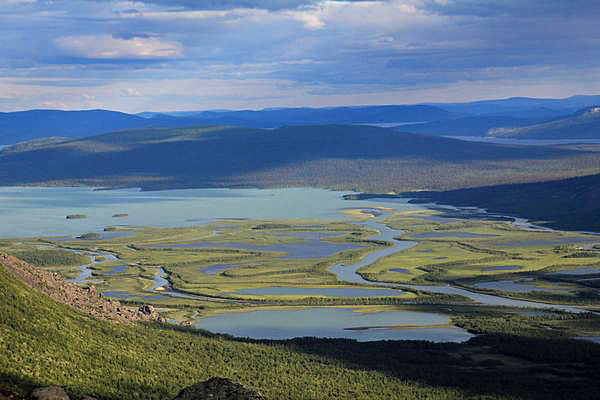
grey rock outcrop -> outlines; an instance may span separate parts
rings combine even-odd
[[[149,316],[155,314],[156,312],[153,306],[149,305],[141,305],[138,310],[141,314]]]
[[[31,394],[31,397],[36,400],[70,400],[69,397],[63,388],[55,386],[49,387],[43,387],[35,389]]]
[[[192,385],[182,390],[174,400],[264,400],[264,398],[257,393],[245,388],[245,387],[226,378],[214,377],[206,381]]]

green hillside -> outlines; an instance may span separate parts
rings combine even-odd
[[[102,186],[141,186],[152,189],[184,187],[231,186],[311,186],[371,190],[448,189],[494,183],[521,182],[573,176],[597,172],[597,153],[539,146],[511,146],[461,141],[445,138],[398,132],[388,129],[365,126],[326,125],[321,126],[287,127],[271,130],[219,127],[176,129],[149,129],[118,132],[77,140],[35,144],[5,149],[0,154],[0,185],[29,184],[84,184]]]
[[[227,377],[261,393],[269,399],[370,399],[561,399],[567,396],[573,399],[586,399],[598,392],[597,363],[600,358],[600,346],[586,342],[498,335],[484,336],[464,345],[417,342],[382,342],[362,343],[346,340],[305,339],[280,342],[252,343],[180,328],[151,324],[123,325],[94,319],[64,305],[56,303],[17,279],[0,265],[0,388],[25,393],[37,386],[50,384],[64,386],[76,399],[85,394],[102,399],[171,399],[184,387],[212,376]],[[496,318],[486,325],[464,316],[461,321],[475,330],[523,332],[528,336],[543,334],[544,328],[536,324],[522,329],[524,318],[507,319],[499,326]],[[539,350],[546,346],[553,348],[551,354]]]
[[[183,387],[213,376],[226,376],[258,390],[272,399],[328,399],[339,398],[390,399],[421,395],[425,398],[442,399],[456,398],[461,392],[456,390],[427,388],[384,373],[326,357],[306,354],[284,346],[242,343],[233,340],[151,326],[125,326],[93,319],[52,301],[17,280],[0,266],[0,387],[7,386],[27,391],[35,386],[53,384],[64,386],[77,395],[87,394],[106,399],[172,399]]]
[[[407,197],[415,198],[414,202],[436,202],[458,206],[474,206],[484,208],[491,212],[520,216],[559,229],[587,230],[596,232],[600,231],[600,174],[561,180],[526,184],[502,185],[437,192],[417,192],[405,193]]]

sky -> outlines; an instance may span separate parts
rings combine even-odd
[[[516,96],[545,97],[565,97],[576,94],[600,94],[600,0],[397,0],[365,1],[277,0],[154,0],[132,1],[91,0],[0,0],[0,112],[37,108],[70,109],[103,108],[127,112],[223,109],[255,109],[278,107],[380,104],[411,104],[425,102],[453,102]]]

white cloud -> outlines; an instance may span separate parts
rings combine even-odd
[[[36,0],[0,0],[0,5],[5,5],[24,4],[28,4],[35,3],[38,1]]]
[[[310,30],[314,30],[321,29],[325,27],[325,23],[316,12],[310,11],[291,11],[287,13],[287,14],[294,19],[299,21],[303,23],[306,28]]]
[[[108,35],[85,35],[83,36],[68,36],[60,37],[54,40],[54,45],[61,50],[72,56],[95,59],[146,59],[177,58],[183,56],[183,46],[177,42],[164,40],[153,37],[136,37],[128,39],[118,38]]]
[[[600,35],[596,27],[598,19],[593,9],[576,6],[593,0],[536,0],[521,2],[501,0],[392,0],[370,1],[299,0],[224,0],[212,1],[186,0],[0,0],[0,77],[11,78],[10,88],[0,82],[0,109],[5,109],[14,98],[13,109],[61,103],[71,107],[106,107],[127,110],[213,108],[252,108],[289,105],[323,105],[437,100],[516,95],[563,95],[600,90],[597,67],[600,56]],[[95,99],[81,97],[94,92]]]

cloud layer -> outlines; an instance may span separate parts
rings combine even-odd
[[[156,0],[134,1],[84,0],[0,0],[0,52],[0,111],[30,108],[109,108],[127,111],[226,108],[255,108],[279,106],[404,103],[427,101],[452,101],[522,95],[535,96],[559,96],[600,92],[600,33],[596,27],[600,14],[600,3],[595,0],[406,0],[368,1],[268,0]]]

